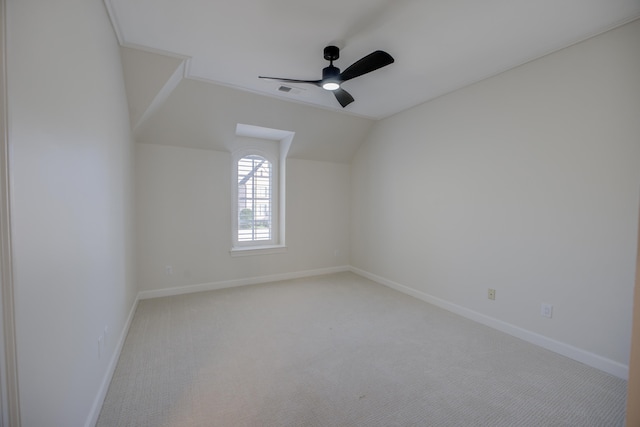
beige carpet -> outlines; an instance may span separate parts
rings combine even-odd
[[[626,391],[625,381],[425,303],[350,273],[339,274],[140,301],[98,421],[98,426],[420,426],[623,426]]]

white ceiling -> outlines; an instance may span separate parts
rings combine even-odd
[[[321,0],[105,0],[121,45],[173,53],[191,58],[186,71],[187,77],[205,80],[240,89],[373,119],[383,118],[595,35],[640,16],[640,0]],[[341,48],[341,58],[334,64],[343,70],[357,60],[375,50],[385,50],[395,58],[396,63],[343,84],[356,100],[343,110],[331,94],[313,85],[295,85],[299,90],[288,94],[278,91],[279,83],[257,79],[258,74],[300,79],[320,79],[322,68],[329,64],[323,58],[323,47],[334,44]]]

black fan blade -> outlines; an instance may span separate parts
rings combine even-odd
[[[288,79],[284,78],[272,77],[259,76],[260,79],[264,79],[278,81],[288,83],[296,83],[313,84],[317,86],[321,86],[321,84],[322,80],[308,80]]]
[[[345,107],[354,101],[354,99],[348,92],[343,89],[340,88],[333,91],[333,92],[336,98],[343,108]]]
[[[378,50],[362,58],[353,64],[340,74],[340,81],[346,81],[352,79],[373,71],[388,65],[394,62],[394,58],[386,52]]]

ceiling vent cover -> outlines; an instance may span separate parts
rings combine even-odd
[[[281,85],[278,87],[278,91],[290,94],[300,94],[304,89],[299,88],[290,86]]]

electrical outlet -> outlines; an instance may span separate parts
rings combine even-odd
[[[495,300],[496,296],[496,290],[494,289],[488,289],[488,299],[493,300]]]
[[[552,318],[553,308],[554,307],[550,304],[541,303],[541,316],[549,318]]]
[[[167,265],[165,268],[165,274],[169,276],[171,276],[173,273],[173,269],[171,265]]]

